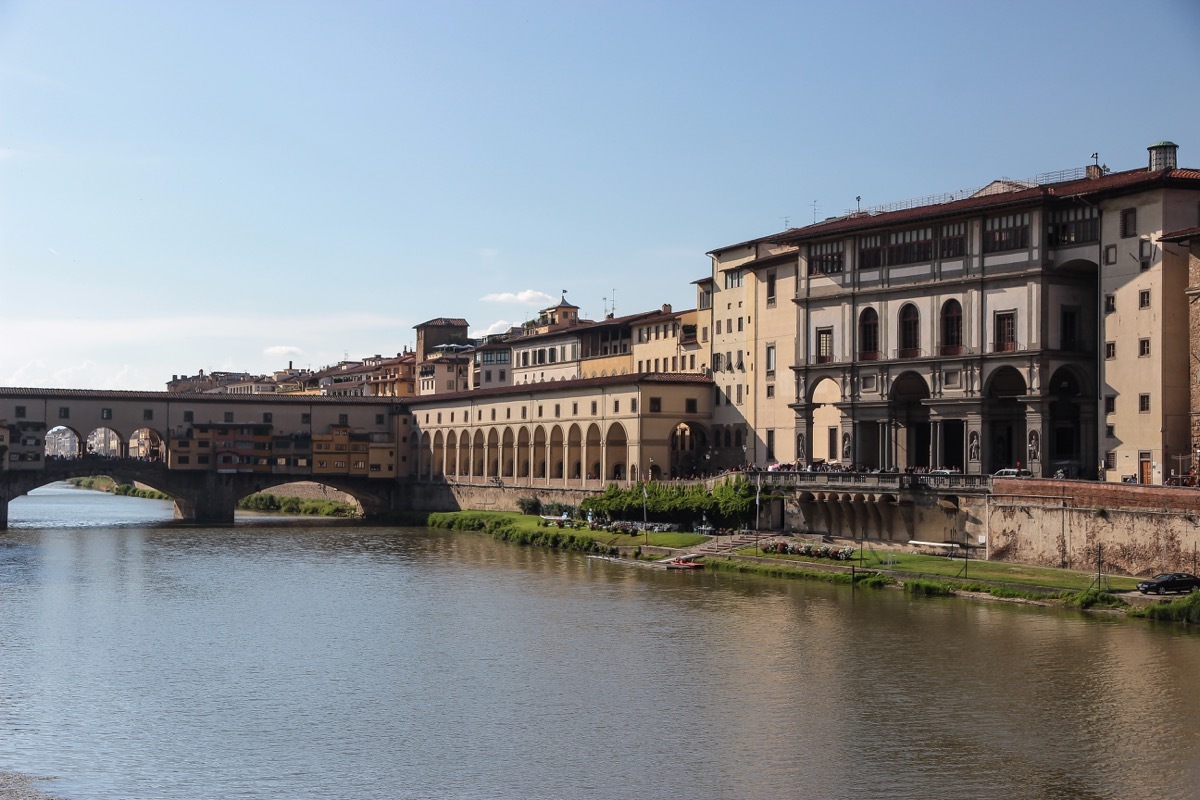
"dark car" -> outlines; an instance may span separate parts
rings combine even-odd
[[[1187,573],[1163,573],[1137,584],[1137,589],[1144,594],[1152,592],[1160,595],[1169,592],[1191,592],[1200,590],[1200,577]]]

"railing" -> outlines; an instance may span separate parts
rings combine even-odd
[[[929,356],[922,348],[900,348],[893,351],[893,359],[914,359]]]
[[[992,353],[1006,353],[1022,351],[1026,349],[1025,345],[1014,341],[1006,342],[993,342]]]

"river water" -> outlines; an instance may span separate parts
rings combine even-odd
[[[53,777],[44,790],[69,800],[295,798],[1033,798],[1196,797],[1200,781],[1200,635],[1120,618],[957,599],[909,599],[901,593],[698,572],[666,572],[493,542],[481,536],[338,522],[244,520],[229,528],[173,525],[169,504],[52,485],[11,503],[9,531],[0,535],[0,769]]]

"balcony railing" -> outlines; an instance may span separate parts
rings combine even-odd
[[[1001,341],[993,343],[992,353],[1008,353],[1022,351],[1026,349],[1024,345],[1018,342],[1012,341]]]

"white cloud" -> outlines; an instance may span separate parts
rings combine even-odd
[[[481,302],[511,303],[534,306],[552,304],[555,298],[543,292],[529,289],[515,293],[511,292],[492,293],[480,298]]]
[[[304,350],[299,347],[287,345],[275,345],[264,348],[263,354],[270,357],[299,356],[304,354]]]
[[[505,320],[498,320],[482,330],[473,331],[470,335],[474,338],[478,338],[494,334],[505,332],[518,323]]]

